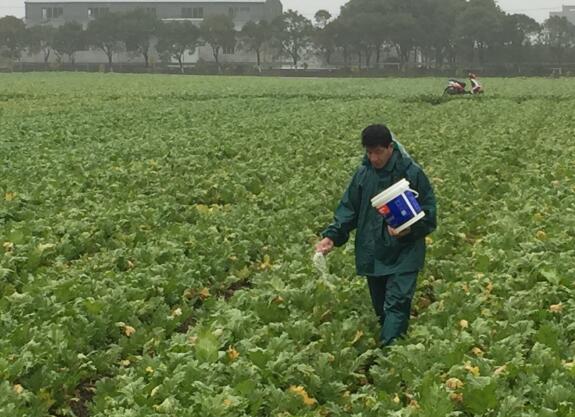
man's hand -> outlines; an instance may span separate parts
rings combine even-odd
[[[398,233],[397,231],[389,226],[387,226],[389,235],[393,237],[400,238],[405,236],[410,233],[411,230],[412,229],[408,228]]]
[[[316,244],[315,248],[316,252],[320,252],[325,255],[327,255],[334,247],[334,243],[331,239],[326,237]]]

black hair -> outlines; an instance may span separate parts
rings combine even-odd
[[[390,131],[385,125],[381,124],[375,124],[367,127],[362,131],[362,145],[367,148],[382,146],[386,148],[392,143],[392,136]]]

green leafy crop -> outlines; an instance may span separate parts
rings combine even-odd
[[[574,300],[575,210],[575,90],[570,79],[485,79],[488,92],[484,97],[438,99],[444,79],[285,79],[53,73],[0,75],[0,416],[148,417],[153,416],[487,416],[573,416],[575,412],[575,304]],[[428,261],[420,276],[408,336],[385,351],[377,347],[378,324],[372,312],[365,282],[354,274],[352,245],[328,255],[327,271],[317,272],[312,261],[313,246],[362,156],[358,135],[362,128],[373,122],[386,122],[429,175],[438,199],[439,228],[428,240]]]

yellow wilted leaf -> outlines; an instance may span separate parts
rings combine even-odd
[[[464,385],[464,383],[460,380],[457,378],[451,378],[446,381],[446,387],[452,390],[456,390],[462,388]]]
[[[160,386],[157,386],[153,388],[150,394],[151,397],[154,397],[156,395],[160,388]]]
[[[408,406],[408,407],[412,408],[419,409],[420,407],[417,401],[418,400],[412,399],[411,400]]]
[[[195,207],[197,211],[201,214],[208,214],[210,213],[210,209],[207,205],[201,204],[196,204]]]
[[[174,309],[171,314],[173,318],[174,317],[178,317],[182,315],[182,311],[181,308],[177,307],[179,308]]]
[[[6,242],[3,243],[3,247],[5,252],[12,252],[14,248],[14,244],[11,242],[6,241]]]
[[[233,346],[229,346],[228,350],[227,351],[227,355],[230,361],[234,361],[240,356],[239,352],[237,352]]]
[[[304,404],[308,406],[313,406],[313,405],[317,404],[317,400],[308,396],[303,396],[305,397],[302,397]]]
[[[126,359],[120,361],[120,365],[126,367],[130,365],[131,364],[130,360]]]
[[[548,237],[547,236],[544,230],[540,230],[536,232],[536,238],[540,240],[544,240]]]
[[[185,290],[183,295],[186,299],[191,300],[195,295],[195,291],[193,289],[189,288]]]
[[[153,368],[149,366],[147,368],[146,366],[145,372],[150,373],[148,374],[153,374],[155,372]]]
[[[15,198],[16,194],[13,192],[6,192],[4,196],[5,201],[13,201]]]
[[[400,404],[400,399],[397,393],[394,396],[394,397],[392,401],[396,404]]]
[[[485,289],[487,295],[491,294],[492,290],[493,292],[494,287],[492,282],[490,281],[489,281]]]
[[[13,387],[14,392],[19,395],[22,394],[22,393],[24,390],[23,386],[19,384],[15,384]]]
[[[433,242],[433,241],[432,237],[428,236],[425,239],[425,241],[427,245],[431,245]]]
[[[128,325],[124,325],[123,328],[124,334],[129,337],[133,335],[136,331],[134,327]]]
[[[259,265],[259,269],[262,270],[267,270],[271,268],[272,267],[271,260],[270,256],[266,254],[266,256],[265,254],[263,260]]]
[[[301,397],[305,405],[310,406],[317,404],[317,400],[316,400],[308,395],[308,394],[302,386],[295,386],[293,385],[289,387],[289,391]]]
[[[562,303],[558,303],[560,304],[555,304],[550,306],[549,309],[550,312],[555,313],[560,313],[563,311],[563,307]]]
[[[203,301],[210,297],[210,293],[208,288],[203,288],[199,293],[200,297],[202,300]]]
[[[364,334],[363,331],[359,330],[358,330],[355,335],[354,339],[352,340],[351,345],[353,345],[359,341]]]
[[[292,385],[288,388],[288,391],[297,395],[303,395],[304,392],[306,396],[307,394],[302,386],[298,386]]]
[[[45,388],[41,388],[38,393],[37,395],[40,400],[48,407],[50,407],[56,402],[53,398],[51,393],[50,390],[49,390]]]
[[[229,399],[224,399],[223,403],[225,407],[229,407],[234,403]]]
[[[462,288],[466,295],[468,295],[470,293],[470,289],[468,283],[463,283],[462,286]]]
[[[494,374],[495,375],[499,375],[505,373],[507,369],[507,365],[503,365],[495,369]]]
[[[462,393],[458,393],[454,392],[450,394],[450,399],[455,402],[462,403],[464,399],[463,395]]]
[[[467,329],[469,326],[469,324],[467,320],[461,319],[463,320],[460,320],[459,324],[462,330],[463,329]]]
[[[279,296],[275,296],[272,300],[272,304],[273,303],[278,305],[284,303],[284,298],[278,295]]]
[[[44,252],[46,250],[54,248],[56,246],[53,244],[39,244],[38,247],[37,247],[40,252]]]
[[[471,374],[475,376],[479,376],[480,374],[480,372],[479,367],[475,366],[472,366],[468,361],[465,365],[464,369],[471,373]]]
[[[372,396],[370,395],[363,398],[365,406],[372,408],[377,404],[377,400]]]
[[[475,347],[472,349],[472,353],[477,356],[480,357],[481,357],[485,354],[484,353],[479,347]]]
[[[568,369],[573,369],[575,367],[575,363],[574,361],[568,362],[564,361],[563,364],[564,367]]]

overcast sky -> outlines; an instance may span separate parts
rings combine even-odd
[[[575,4],[575,0],[497,0],[503,10],[509,13],[524,13],[534,18],[540,22],[548,18],[550,11],[560,11],[563,4]],[[333,15],[337,15],[340,7],[349,0],[282,0],[285,9],[294,9],[305,15],[311,19],[317,10],[324,9],[330,11]],[[9,15],[20,17],[24,17],[24,0],[0,0],[0,16]]]

